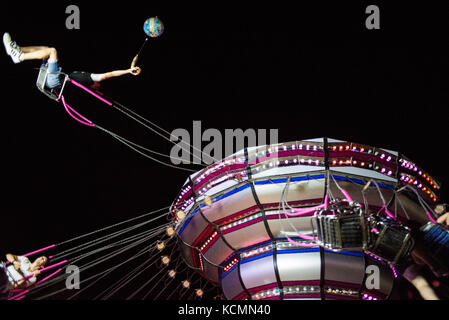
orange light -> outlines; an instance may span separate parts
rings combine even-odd
[[[426,191],[427,189],[428,188],[424,187],[423,186],[422,191]]]
[[[361,165],[362,167],[365,166],[365,162],[361,162]]]
[[[424,174],[423,172],[422,177],[424,177],[425,179],[426,175],[425,172]]]
[[[188,280],[184,280],[182,283],[183,287],[185,288],[189,288],[190,286],[190,282]]]

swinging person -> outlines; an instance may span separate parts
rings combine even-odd
[[[44,256],[39,257],[32,263],[27,257],[23,256],[19,256],[11,254],[7,254],[6,257],[7,261],[11,264],[8,265],[4,264],[0,266],[2,273],[2,277],[5,283],[0,283],[0,292],[2,291],[14,289],[22,289],[28,287],[36,282],[37,278],[36,278],[40,273],[40,269],[42,269],[48,261],[48,258]]]
[[[42,46],[18,46],[16,42],[12,40],[10,34],[6,32],[3,35],[3,43],[7,54],[11,57],[12,61],[16,64],[29,60],[43,60],[43,64],[48,66],[47,70],[48,74],[46,82],[46,86],[50,89],[56,88],[62,85],[60,77],[61,68],[59,65],[58,54],[56,49],[52,47]],[[87,87],[95,89],[99,87],[101,81],[116,77],[122,76],[127,74],[138,75],[142,72],[138,66],[123,70],[117,70],[99,74],[80,71],[75,71],[69,74],[69,78]]]

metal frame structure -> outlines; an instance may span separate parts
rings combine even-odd
[[[62,97],[64,89],[66,84],[70,77],[66,74],[61,72],[57,72],[53,73],[48,72],[48,66],[44,64],[40,67],[36,83],[37,88],[48,97],[53,100],[59,102]],[[46,88],[46,82],[49,74],[57,74],[63,77],[63,79],[62,84],[58,92],[54,89],[50,89]]]

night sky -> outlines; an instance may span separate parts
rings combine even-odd
[[[139,59],[143,73],[137,77],[129,75],[102,83],[101,92],[170,131],[182,127],[192,133],[192,121],[201,120],[203,128],[230,129],[278,129],[280,142],[326,136],[400,151],[422,166],[443,183],[442,197],[449,200],[448,144],[449,66],[447,10],[433,6],[419,7],[403,3],[397,7],[381,6],[381,30],[368,31],[365,27],[365,4],[332,4],[317,1],[315,5],[292,7],[282,5],[243,7],[238,4],[196,8],[180,7],[164,8],[140,3],[79,3],[81,28],[76,30],[65,29],[66,6],[73,3],[7,4],[0,14],[1,32],[8,31],[20,46],[47,45],[57,48],[64,73],[79,70],[98,73],[127,68],[145,39],[142,25],[146,18],[157,15],[165,24],[165,33],[159,38],[150,40]],[[162,207],[169,206],[187,177],[187,173],[159,165],[135,153],[100,131],[80,125],[68,116],[61,105],[41,94],[35,86],[39,61],[27,61],[16,66],[2,50],[0,61],[2,70],[2,173],[0,255],[10,252],[19,254],[73,237]],[[169,154],[172,145],[158,136],[128,120],[119,113],[73,89],[73,96],[66,95],[67,102],[96,123],[159,152]]]

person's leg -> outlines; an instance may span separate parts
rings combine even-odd
[[[43,46],[30,46],[22,47],[18,46],[16,42],[12,40],[10,35],[7,32],[3,34],[3,43],[5,47],[7,53],[12,59],[14,63],[19,63],[25,60],[38,60],[45,59],[51,62],[55,62],[58,60],[57,53],[56,49],[51,47]]]
[[[46,59],[50,62],[54,62],[58,61],[57,50],[54,48],[48,47],[44,47],[44,48],[34,51],[25,52],[25,51],[21,48],[24,54],[23,55],[23,60],[39,60]]]
[[[50,48],[47,46],[28,46],[24,47],[19,47],[19,48],[22,52],[27,53],[40,50]]]

